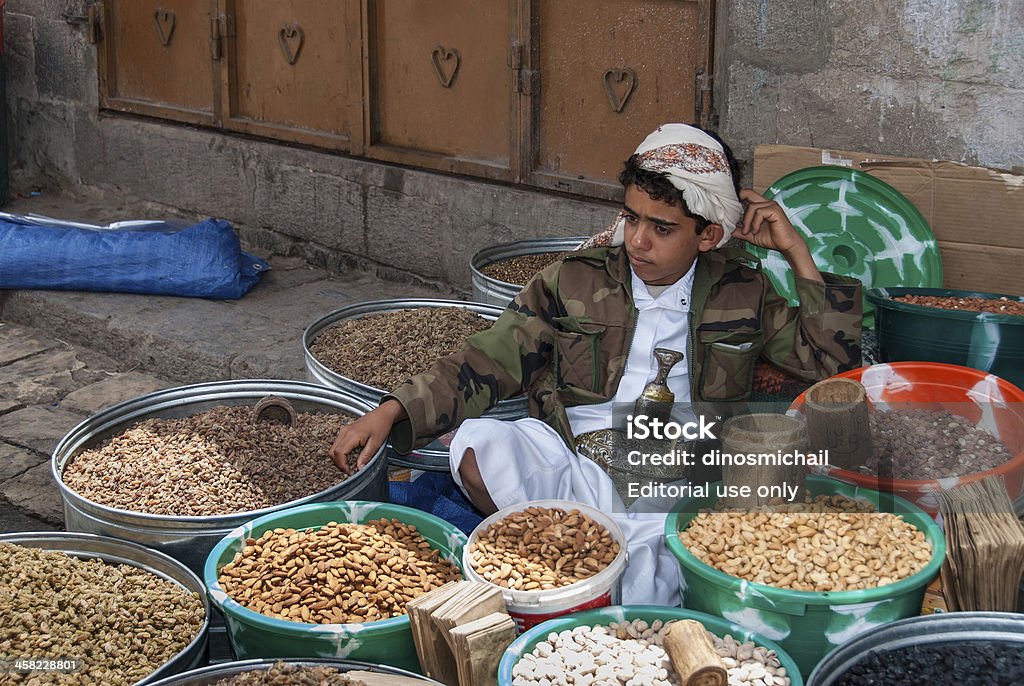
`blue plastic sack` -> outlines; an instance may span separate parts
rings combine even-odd
[[[237,299],[250,290],[270,267],[266,262],[241,250],[239,240],[228,221],[211,219],[186,227],[163,222],[125,222],[102,227],[37,217],[3,214],[0,218],[0,289],[40,289],[102,291],[228,299]]]

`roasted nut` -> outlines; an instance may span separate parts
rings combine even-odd
[[[619,544],[605,527],[576,509],[569,510],[532,506],[502,518],[481,531],[470,546],[470,559],[474,570],[491,583],[515,590],[548,590],[562,587],[593,576],[608,566],[619,553]]]
[[[329,522],[319,529],[294,530],[280,528],[266,531],[259,539],[247,539],[246,544],[219,572],[219,582],[229,597],[249,609],[276,618],[309,623],[361,623],[405,615],[407,601],[462,576],[450,561],[440,559],[439,553],[411,526],[395,520],[380,519],[363,524]]]
[[[693,555],[703,562],[733,576],[768,585],[802,591],[840,591],[864,589],[889,584],[917,573],[931,560],[932,548],[924,533],[898,515],[876,512],[870,503],[836,495],[815,497],[802,504],[773,503],[750,510],[731,509],[698,513],[678,536]]]
[[[996,299],[969,297],[915,295],[910,294],[892,298],[892,300],[920,306],[950,310],[988,312],[988,313],[1024,316],[1024,301],[1010,299],[1004,296]]]

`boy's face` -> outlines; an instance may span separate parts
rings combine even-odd
[[[624,209],[625,219],[624,247],[629,257],[631,268],[646,283],[652,285],[665,285],[672,284],[687,273],[698,253],[712,250],[722,236],[721,227],[716,224],[709,224],[699,236],[696,231],[697,221],[693,218],[687,217],[681,206],[674,206],[662,201],[652,199],[644,190],[633,184],[625,189]]]

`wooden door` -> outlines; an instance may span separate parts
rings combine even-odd
[[[421,0],[365,0],[365,24],[367,52],[367,154],[374,158],[495,179],[515,180],[520,128],[510,52],[518,37],[518,0],[448,0],[428,3]]]
[[[353,128],[361,134],[361,115],[360,2],[355,0],[227,0],[225,6],[225,53],[221,72],[222,90],[226,95],[224,126],[229,129],[340,150],[350,150]]]
[[[536,186],[607,199],[617,199],[620,189],[616,180],[623,163],[640,141],[660,124],[672,122],[693,123],[699,119],[700,94],[697,84],[710,70],[711,2],[700,0],[535,0],[532,5],[534,34],[532,59],[536,61],[540,82],[539,95],[533,98],[527,181]]]
[[[216,63],[211,51],[211,37],[216,35],[217,8],[215,0],[136,0],[115,2],[108,0],[102,8],[102,39],[98,47],[101,105],[106,108],[201,124],[211,124],[215,122],[216,82]]]

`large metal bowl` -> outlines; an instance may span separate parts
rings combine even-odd
[[[230,678],[240,674],[257,671],[266,671],[279,662],[304,667],[330,667],[342,672],[364,671],[376,674],[398,676],[422,682],[424,685],[440,683],[411,672],[388,666],[353,660],[321,659],[313,658],[301,659],[293,658],[283,659],[265,659],[238,661],[204,667],[161,680],[151,686],[211,686],[221,680]]]
[[[81,559],[100,559],[109,564],[124,564],[139,568],[175,583],[190,592],[198,593],[202,599],[205,615],[203,624],[196,636],[185,648],[147,677],[137,682],[135,686],[140,686],[197,667],[206,661],[211,609],[205,586],[198,576],[179,562],[167,555],[134,543],[85,533],[51,532],[26,532],[0,535],[0,542],[11,543],[23,546],[51,551],[60,551]]]
[[[297,412],[346,412],[361,416],[372,409],[371,405],[342,391],[304,382],[273,380],[233,380],[184,386],[144,395],[111,407],[85,420],[69,432],[57,445],[52,456],[51,468],[63,501],[66,528],[70,531],[89,532],[137,542],[165,553],[185,564],[193,572],[201,575],[207,555],[219,540],[245,522],[272,512],[311,502],[352,499],[388,501],[387,464],[383,448],[379,450],[364,468],[336,485],[309,496],[266,508],[227,515],[188,517],[150,514],[108,507],[85,498],[63,482],[62,473],[73,457],[145,419],[185,417],[220,406],[253,405],[268,394],[286,398]]]
[[[506,307],[524,286],[502,281],[486,275],[481,270],[489,264],[526,255],[563,252],[576,249],[588,236],[524,240],[495,245],[480,250],[472,257],[470,262],[473,298],[479,302]]]
[[[387,391],[364,384],[335,372],[319,361],[311,351],[311,347],[322,332],[346,320],[407,309],[427,307],[463,307],[493,322],[503,311],[502,307],[479,303],[440,299],[390,299],[363,302],[336,310],[318,319],[308,326],[303,335],[303,344],[306,367],[309,377],[314,381],[350,394],[376,407]],[[397,454],[387,442],[388,463],[392,465],[430,471],[449,471],[449,453],[447,443],[439,439],[405,456]],[[528,417],[528,404],[525,397],[516,397],[500,401],[483,416],[495,419],[513,420]]]

